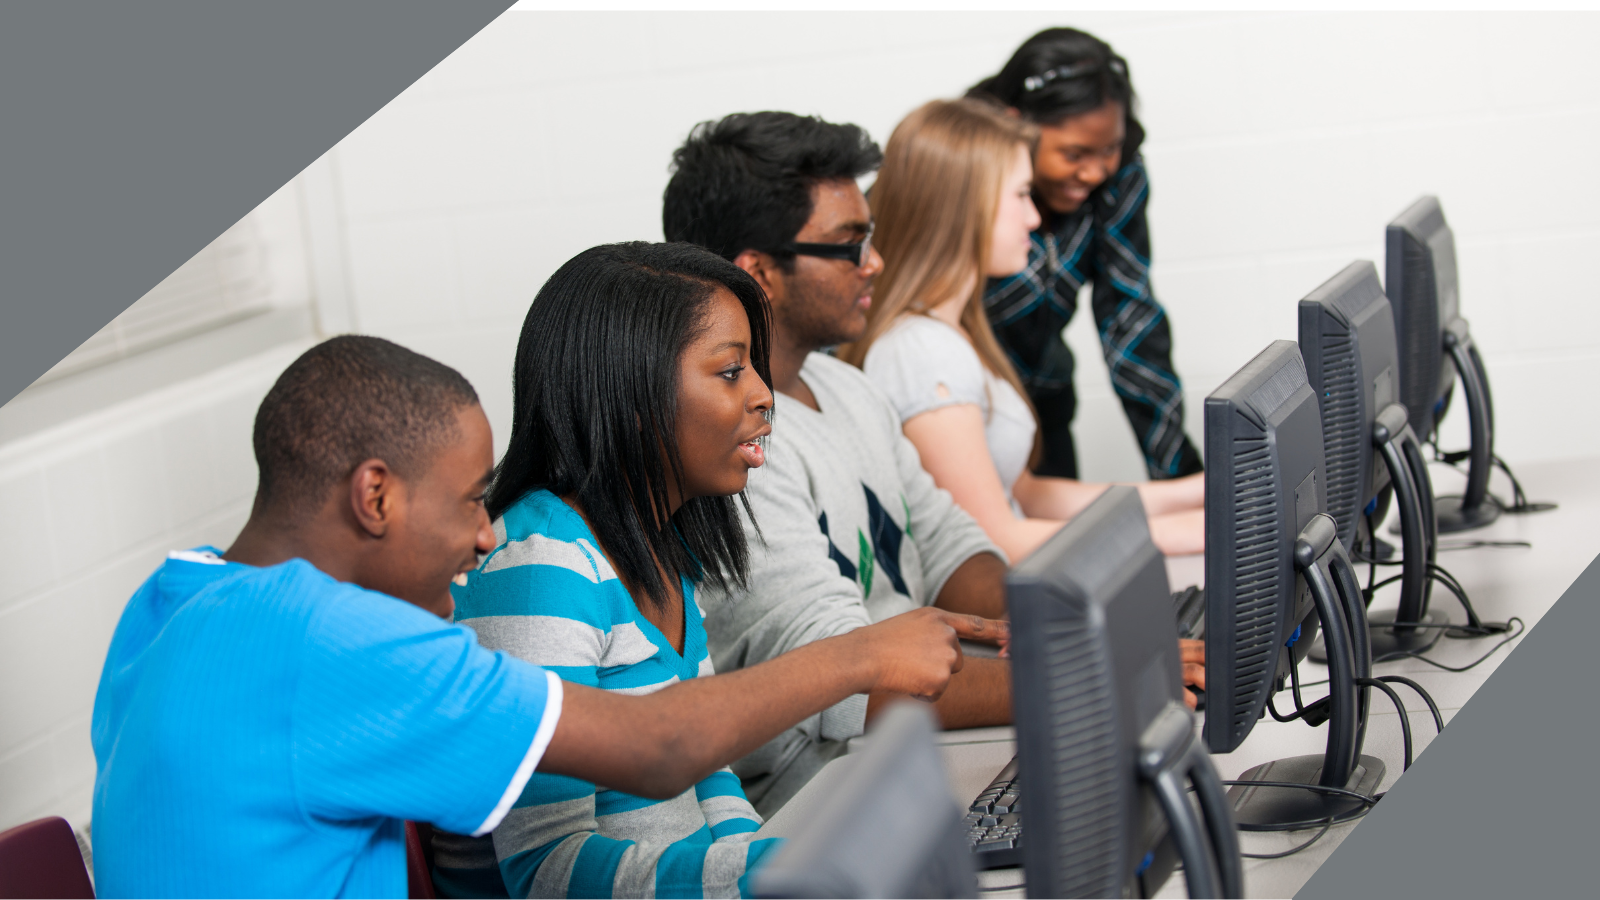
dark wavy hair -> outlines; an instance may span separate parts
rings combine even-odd
[[[770,254],[786,269],[793,264],[793,254],[783,249],[806,224],[813,210],[811,187],[822,181],[859,178],[879,168],[883,153],[862,128],[852,124],[837,124],[788,112],[733,113],[719,120],[698,123],[673,155],[671,178],[663,196],[663,230],[668,241],[689,241],[731,260],[747,248]]]
[[[597,246],[578,254],[558,269],[540,289],[523,323],[515,360],[513,424],[508,449],[496,468],[486,503],[493,519],[531,491],[541,489],[576,498],[615,569],[657,606],[669,595],[660,571],[727,589],[746,587],[750,559],[733,497],[693,497],[669,515],[668,483],[682,483],[682,465],[676,439],[680,357],[701,332],[716,288],[725,288],[739,300],[751,324],[751,366],[770,388],[770,313],[765,293],[747,273],[717,255],[689,244],[636,242]],[[754,521],[747,498],[740,494],[747,515]]]
[[[1136,115],[1136,98],[1128,65],[1107,43],[1083,31],[1070,28],[1050,28],[1033,35],[1020,46],[999,72],[970,88],[967,95],[1018,110],[1023,118],[1037,125],[1052,126],[1072,116],[1092,111],[1111,101],[1123,105],[1127,130],[1121,157],[1125,162],[1134,159],[1146,134]]]

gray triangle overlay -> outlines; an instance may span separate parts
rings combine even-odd
[[[64,3],[47,0],[8,0],[0,5],[0,404],[10,399],[511,5],[512,0],[277,0],[217,3],[212,0],[128,0]]]
[[[1600,561],[1597,557],[1521,641],[1398,782],[1297,893],[1296,900],[1366,896],[1476,898],[1591,895],[1597,883],[1596,824],[1600,806],[1600,786],[1591,770],[1600,747],[1593,660],[1600,629]]]

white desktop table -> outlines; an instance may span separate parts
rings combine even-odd
[[[1455,535],[1441,535],[1438,562],[1461,581],[1482,621],[1502,621],[1516,615],[1531,629],[1600,551],[1600,479],[1593,476],[1594,459],[1518,466],[1517,473],[1530,500],[1558,502],[1558,510],[1524,515],[1504,515],[1489,527]],[[939,739],[950,793],[962,810],[1015,754],[1014,730],[1004,727],[943,732]],[[1264,718],[1236,751],[1211,757],[1222,779],[1233,779],[1257,764],[1290,756],[1320,754],[1325,749],[1326,727],[1310,728],[1299,722],[1280,723]],[[1307,849],[1280,860],[1245,860],[1246,893],[1250,897],[1292,897],[1360,821],[1334,827]],[[1418,682],[1432,695],[1447,723],[1520,641],[1519,637],[1468,672],[1449,673],[1417,660],[1380,664],[1378,674],[1402,674]],[[831,799],[840,778],[858,758],[853,752],[830,763],[761,829],[760,836],[790,836],[802,829],[820,805]],[[1363,753],[1383,759],[1387,771],[1379,789],[1388,790],[1402,773],[1403,752],[1399,718],[1387,696],[1374,691]],[[1501,635],[1469,640],[1442,638],[1427,655],[1447,665],[1463,667],[1502,639]],[[1394,685],[1410,716],[1414,755],[1420,755],[1435,736],[1433,722],[1422,699],[1404,685]],[[1289,849],[1314,835],[1315,831],[1239,835],[1245,853],[1273,853]],[[1020,868],[979,873],[986,897],[1023,896]],[[1204,580],[1200,556],[1168,559],[1169,577],[1174,590]],[[1453,623],[1466,621],[1460,605],[1449,591],[1435,585],[1429,609],[1447,613]],[[1458,492],[1465,479],[1447,467],[1431,467],[1436,494]],[[1472,540],[1529,541],[1533,548],[1451,548]],[[1394,609],[1399,585],[1381,589],[1371,609]],[[1306,661],[1300,669],[1303,682],[1326,679],[1327,667]],[[1183,875],[1176,873],[1157,896],[1186,897]],[[1509,496],[1509,488],[1498,474],[1491,486],[1501,496]]]

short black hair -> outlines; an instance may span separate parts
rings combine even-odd
[[[1123,162],[1134,159],[1146,134],[1136,115],[1136,98],[1128,65],[1106,42],[1078,29],[1059,27],[1043,30],[1024,41],[998,73],[983,80],[969,90],[967,95],[1016,109],[1028,122],[1049,127],[1069,117],[1096,110],[1108,102],[1116,102],[1124,108],[1126,131],[1122,154]]]
[[[726,588],[746,585],[749,564],[745,538],[733,497],[701,497],[688,500],[669,518],[668,479],[681,483],[682,466],[676,439],[680,357],[702,332],[717,286],[736,296],[750,321],[750,365],[770,388],[770,312],[765,294],[752,277],[728,261],[692,244],[636,242],[596,246],[579,254],[560,267],[541,288],[525,318],[515,358],[513,423],[507,451],[498,465],[486,504],[495,519],[529,492],[540,489],[576,498],[616,571],[655,605],[664,603],[668,593],[660,572]]]
[[[673,155],[672,175],[663,197],[663,227],[666,240],[694,243],[730,260],[746,249],[764,252],[791,266],[793,255],[783,249],[803,227],[813,212],[812,187],[819,182],[859,178],[876,170],[882,162],[881,150],[864,129],[852,124],[831,124],[819,118],[772,111],[731,114],[719,120],[699,123]]]
[[[332,486],[348,478],[358,465],[371,458],[381,459],[401,478],[413,477],[426,468],[436,451],[459,437],[456,415],[461,408],[479,403],[472,385],[453,368],[386,340],[370,336],[346,335],[329,339],[305,352],[281,374],[258,408],[252,444],[260,473],[255,508],[301,518],[318,510]]]

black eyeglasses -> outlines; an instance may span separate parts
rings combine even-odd
[[[850,261],[859,268],[865,268],[871,253],[871,241],[874,225],[869,224],[865,237],[860,242],[842,243],[824,243],[790,242],[781,249],[792,254]]]

